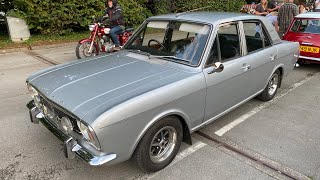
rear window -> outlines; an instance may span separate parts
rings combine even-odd
[[[306,33],[320,34],[320,20],[318,19],[300,19],[296,20],[295,21],[292,27],[291,26],[291,31],[295,32]]]

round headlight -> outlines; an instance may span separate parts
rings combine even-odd
[[[81,132],[82,132],[86,130],[87,130],[87,126],[81,122],[79,121],[77,121],[77,124]]]
[[[67,117],[62,117],[60,122],[61,124],[61,128],[67,133],[71,132],[73,130],[73,126],[69,118]]]
[[[80,121],[77,121],[77,124],[80,130],[82,135],[83,135],[83,137],[89,144],[94,145],[92,146],[99,150],[100,149],[100,145],[98,141],[97,137],[93,129],[88,125],[86,125]]]
[[[77,126],[78,124],[79,129],[84,137],[85,139],[90,140],[88,133],[87,129],[88,131],[88,127],[86,125],[79,121],[77,121]]]
[[[95,25],[89,25],[89,30],[92,31],[93,31]]]

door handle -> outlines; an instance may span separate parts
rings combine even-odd
[[[270,58],[271,61],[275,60],[276,56],[277,55],[271,55]]]
[[[251,65],[246,65],[245,63],[242,67],[243,70],[245,71],[250,69],[251,67]]]

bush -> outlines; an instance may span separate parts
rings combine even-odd
[[[123,11],[124,16],[126,21],[126,26],[135,26],[139,25],[148,17],[152,15],[150,11],[146,9],[146,8],[144,4],[144,0],[137,1],[127,0],[119,0],[119,3]]]
[[[0,13],[3,13],[1,12],[5,13],[9,10],[13,8],[13,5],[12,0],[0,0]]]
[[[14,0],[15,9],[10,11],[9,14],[23,18],[28,22],[29,28],[34,30],[39,31],[43,34],[49,34],[54,33],[63,34],[72,31],[72,27],[80,26],[84,27],[88,25],[92,21],[94,17],[101,15],[105,5],[103,1],[99,0],[87,0],[83,1],[77,0],[37,0]]]

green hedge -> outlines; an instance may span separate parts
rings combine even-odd
[[[88,24],[92,23],[93,18],[97,17],[102,15],[105,8],[105,0],[11,0],[12,4],[14,4],[14,9],[9,10],[8,15],[24,18],[27,22],[31,30],[39,32],[43,34],[50,34],[55,33],[62,34],[67,33],[78,28],[86,29]],[[234,11],[238,12],[240,10],[243,3],[241,0],[196,0],[198,1],[190,0],[154,0],[158,14],[162,14],[172,12],[182,12],[202,8],[200,11]],[[148,17],[152,15],[150,11],[145,6],[146,0],[118,0],[124,12],[126,19],[127,25],[132,26],[137,26],[143,22]]]
[[[72,27],[73,28],[78,26],[83,27],[87,26],[91,21],[92,23],[93,18],[101,13],[104,6],[104,2],[100,0],[40,0],[14,0],[15,9],[8,12],[8,15],[22,17],[27,20],[30,29],[34,30],[39,31],[43,34],[57,33],[62,34],[72,31]]]
[[[128,0],[118,0],[121,7],[123,11],[125,18],[127,27],[128,26],[136,26],[140,24],[148,17],[152,15],[150,11],[145,8],[144,3],[145,0],[134,0],[136,1]]]

